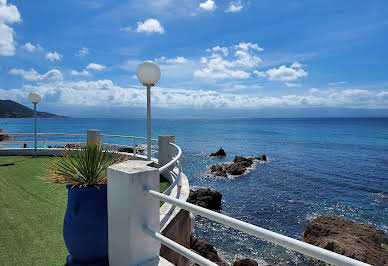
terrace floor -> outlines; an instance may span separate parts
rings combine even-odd
[[[67,201],[67,191],[65,186],[53,184],[47,184],[40,178],[44,173],[44,166],[56,158],[48,157],[0,156],[0,223],[1,227],[0,234],[0,265],[64,265],[67,251],[62,235],[63,218],[65,213]],[[161,180],[161,191],[163,191],[170,185],[166,180]]]

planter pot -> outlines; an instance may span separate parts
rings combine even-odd
[[[67,265],[108,265],[108,226],[107,203],[107,185],[102,185],[98,187],[74,188],[67,186],[68,192],[68,200],[66,212],[64,220],[63,233],[65,243],[69,252],[67,259]]]

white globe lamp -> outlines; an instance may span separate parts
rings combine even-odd
[[[138,79],[142,84],[146,86],[148,85],[153,86],[160,80],[161,74],[160,68],[153,62],[151,61],[146,61],[140,64],[139,64],[136,70],[137,77]]]
[[[34,104],[38,104],[41,100],[42,99],[40,95],[39,94],[35,92],[31,92],[28,97],[29,101]]]
[[[143,63],[139,64],[136,70],[137,78],[143,85],[147,87],[147,160],[151,160],[151,99],[150,92],[151,86],[153,86],[159,81],[161,76],[161,72],[159,66],[154,63],[155,62],[149,61],[144,61]]]

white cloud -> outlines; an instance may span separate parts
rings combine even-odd
[[[333,86],[335,86],[344,85],[348,83],[347,81],[340,81],[336,82],[329,82],[328,85]]]
[[[178,56],[175,58],[167,58],[163,56],[164,57],[157,58],[155,61],[157,62],[171,64],[184,64],[189,62],[189,60],[184,57]]]
[[[91,63],[87,65],[86,69],[92,69],[90,70],[100,71],[106,69],[106,66],[94,63]]]
[[[268,70],[264,72],[256,71],[253,72],[260,77],[267,77],[269,80],[274,81],[294,81],[300,78],[302,78],[308,76],[308,72],[307,72],[301,68],[302,66],[300,63],[296,62],[289,67],[283,65],[278,68],[273,68]]]
[[[294,62],[291,66],[291,68],[302,68],[303,65],[302,64],[298,62]]]
[[[287,82],[284,84],[288,87],[301,87],[302,85],[297,83],[293,83]]]
[[[241,11],[243,9],[243,5],[242,5],[241,1],[231,1],[229,7],[224,11],[227,13],[233,13]]]
[[[7,4],[7,0],[1,0],[0,3],[0,56],[11,56],[15,54],[14,30],[6,24],[11,24],[16,23],[21,21],[20,14],[16,6],[11,4]]]
[[[214,0],[207,0],[204,2],[200,3],[199,8],[207,11],[212,11],[216,9],[216,5]]]
[[[262,50],[257,44],[245,43],[241,43],[228,47],[223,47],[217,46],[206,50],[211,54],[201,58],[201,68],[194,71],[194,77],[203,78],[210,80],[225,79],[246,79],[252,76],[250,72],[252,68],[257,66],[262,60],[257,54],[257,52]]]
[[[83,57],[89,54],[89,49],[87,47],[83,47],[79,49],[75,55],[75,56],[82,57]]]
[[[91,74],[86,70],[81,71],[71,70],[70,73],[71,75],[76,76],[90,76]]]
[[[143,32],[148,34],[155,33],[163,34],[165,32],[164,29],[158,20],[154,19],[148,19],[143,22],[137,22],[137,32]]]
[[[275,97],[271,96],[259,96],[225,93],[212,90],[197,90],[154,87],[152,94],[152,102],[154,107],[182,108],[200,108],[245,109],[257,109],[267,107],[285,108],[322,107],[337,107],[375,109],[387,109],[388,103],[388,91],[373,91],[358,89],[335,91],[319,95],[287,95]],[[24,100],[30,91],[37,91],[49,101],[58,105],[89,106],[103,106],[110,105],[134,107],[144,107],[146,104],[146,92],[143,88],[121,87],[115,84],[110,80],[84,81],[63,81],[55,82],[55,80],[44,79],[36,84],[28,84],[19,89],[5,90],[0,89],[0,95],[5,98],[16,100]],[[231,89],[244,89],[244,85],[234,87]]]
[[[51,61],[52,62],[57,60],[61,60],[62,56],[62,55],[56,52],[48,52],[47,54],[46,52],[45,58]]]
[[[257,45],[259,44],[255,43],[248,43],[242,42],[238,44],[233,47],[240,49],[241,49],[245,51],[249,51],[247,50],[251,49],[259,51],[263,51],[265,50],[261,47]]]
[[[224,47],[216,46],[214,47],[210,49],[210,48],[205,51],[210,52],[212,51],[215,52],[221,51],[224,55],[224,56],[228,56],[229,55],[229,51],[227,47]]]
[[[25,43],[22,47],[24,49],[29,52],[42,51],[43,51],[43,47],[42,47],[38,44],[34,45],[30,42]]]
[[[56,69],[52,69],[46,73],[44,74],[40,74],[35,70],[31,68],[30,70],[17,69],[13,68],[8,72],[13,75],[18,75],[22,77],[24,79],[28,81],[46,82],[51,81],[49,82],[63,80],[63,76],[61,72],[60,71]]]

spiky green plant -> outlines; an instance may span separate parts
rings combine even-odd
[[[89,144],[76,150],[67,150],[63,156],[47,167],[47,175],[43,178],[49,182],[68,185],[76,187],[96,186],[107,183],[107,168],[111,165],[123,161],[123,157],[115,151],[103,149],[102,145],[93,144]]]

